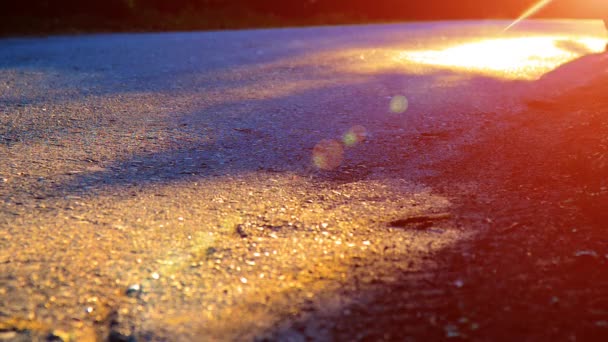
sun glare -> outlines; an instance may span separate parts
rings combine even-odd
[[[503,78],[533,80],[554,69],[585,54],[602,52],[605,46],[605,40],[595,37],[547,36],[536,36],[534,37],[504,38],[490,39],[467,43],[442,49],[406,51],[400,53],[397,59],[414,63],[457,70],[474,72],[496,76]]]

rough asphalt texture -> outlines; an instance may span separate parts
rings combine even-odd
[[[469,69],[427,65],[403,59],[403,52],[454,46],[498,35],[505,22],[467,22],[226,32],[0,39],[0,341],[57,340],[170,340],[221,340],[344,341],[472,339],[477,340],[601,340],[608,337],[608,241],[601,233],[607,194],[602,150],[588,148],[605,144],[604,108],[594,86],[583,90],[608,63],[568,37],[578,34],[602,39],[600,22],[530,22],[507,37],[564,36],[559,45],[574,60],[537,80],[515,78],[539,71],[525,67],[497,76]]]

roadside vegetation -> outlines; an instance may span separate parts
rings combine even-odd
[[[464,0],[452,3],[440,0],[416,1],[388,0],[367,1],[363,0],[311,0],[301,1],[255,0],[165,0],[93,0],[89,1],[75,0],[30,0],[18,2],[8,1],[0,2],[0,35],[6,35],[102,32],[183,31],[322,25],[373,23],[385,22],[478,18],[513,18],[530,5],[530,0],[517,0],[496,3],[478,0]],[[554,6],[547,9],[541,14],[550,17],[589,17],[599,12],[572,0],[557,1]]]

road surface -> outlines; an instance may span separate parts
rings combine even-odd
[[[496,228],[494,214],[505,217],[503,204],[526,202],[491,202],[499,183],[483,188],[484,174],[466,177],[460,171],[502,166],[462,161],[468,146],[479,144],[488,130],[500,132],[532,103],[546,108],[556,96],[593,82],[602,66],[605,41],[602,21],[531,21],[503,34],[504,21],[470,21],[243,31],[8,38],[0,40],[0,340],[60,339],[65,341],[112,340],[418,340],[471,337],[481,339],[558,336],[576,339],[577,328],[607,329],[606,302],[598,304],[599,315],[573,327],[538,323],[529,330],[516,309],[529,299],[501,306],[497,315],[488,298],[504,295],[505,289],[485,277],[487,267],[476,274],[453,260],[473,260],[477,251],[469,249],[482,233]],[[564,303],[567,313],[567,289],[538,303]],[[477,285],[486,302],[475,302],[470,283]],[[602,258],[603,252],[581,248],[578,252]],[[505,228],[518,228],[521,222],[508,221]],[[529,294],[525,286],[512,289]]]

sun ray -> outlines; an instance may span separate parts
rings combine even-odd
[[[554,0],[541,0],[527,10],[508,26],[502,31],[505,32],[517,25],[522,21],[525,20],[531,16],[535,14],[553,1]]]

